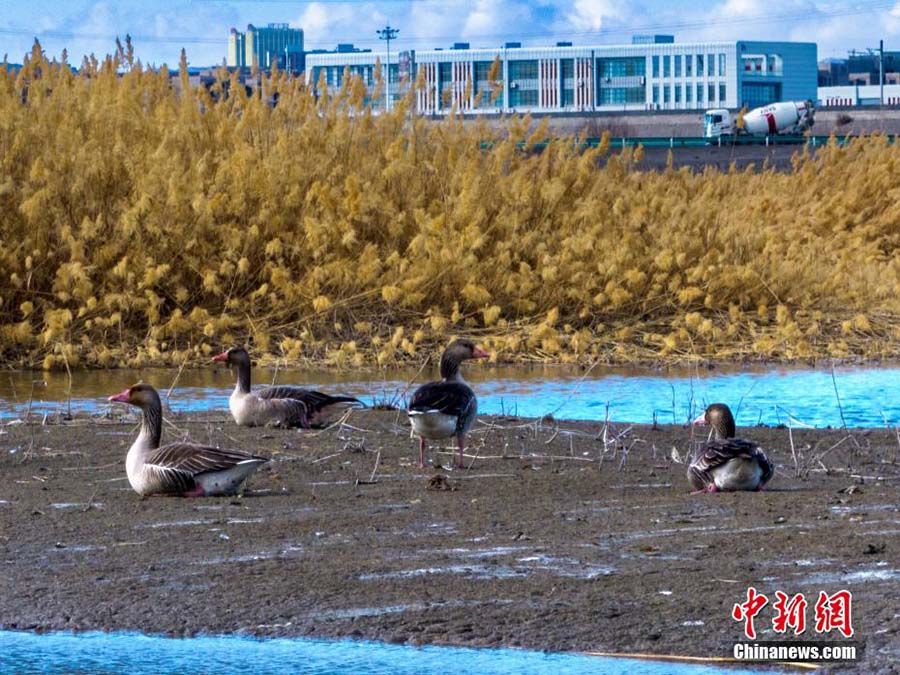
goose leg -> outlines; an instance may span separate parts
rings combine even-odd
[[[457,437],[459,453],[458,457],[457,468],[465,468],[464,461],[464,451],[465,443],[463,435],[458,435]]]
[[[696,490],[691,493],[692,495],[701,494],[714,493],[719,491],[715,483],[711,483],[705,488],[700,490]]]
[[[425,460],[425,456],[426,442],[424,437],[420,437],[420,468],[426,468]]]

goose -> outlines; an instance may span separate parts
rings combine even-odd
[[[751,441],[735,438],[735,420],[727,404],[715,403],[707,407],[703,414],[692,422],[696,425],[710,425],[713,438],[705,442],[688,468],[688,478],[695,492],[740,491],[759,491],[772,477],[774,468],[763,451]]]
[[[460,374],[460,365],[463,360],[485,358],[490,355],[476,346],[471,340],[461,339],[453,342],[443,352],[440,363],[441,380],[425,383],[414,392],[407,411],[409,420],[414,432],[420,439],[420,467],[425,467],[425,452],[427,440],[435,440],[456,436],[459,452],[457,466],[463,467],[465,434],[474,421],[477,413],[477,400],[473,391]]]
[[[131,486],[139,495],[167,494],[194,497],[235,494],[246,478],[268,460],[255,455],[185,442],[174,442],[160,447],[162,424],[162,406],[158,392],[151,385],[140,383],[108,398],[108,402],[119,402],[139,407],[143,413],[140,433],[128,451],[126,459],[126,473]]]
[[[234,347],[214,357],[212,361],[226,363],[236,371],[236,386],[229,400],[229,407],[236,424],[243,426],[258,426],[273,425],[291,427],[310,428],[326,426],[330,418],[351,406],[364,405],[358,399],[347,396],[334,396],[294,386],[273,386],[251,391],[251,361],[246,349],[239,347]]]

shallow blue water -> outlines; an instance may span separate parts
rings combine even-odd
[[[720,675],[724,673],[747,674],[759,671],[714,668],[707,666],[592,657],[575,654],[549,654],[535,651],[500,649],[474,649],[428,646],[419,648],[370,642],[299,639],[274,639],[258,640],[241,637],[208,637],[173,639],[126,633],[55,633],[39,635],[23,632],[0,631],[0,673],[97,674],[157,675],[191,673],[240,673],[265,674],[300,673],[320,675],[364,674],[371,675],[404,675],[441,673],[448,675],[477,673],[485,675],[515,673],[519,675],[543,674],[576,675],[601,673],[607,675]]]
[[[738,425],[840,426],[842,422],[835,389],[836,384],[847,426],[859,427],[900,424],[900,368],[850,367],[831,369],[785,368],[723,369],[666,373],[635,369],[596,369],[583,377],[581,372],[556,368],[470,367],[465,374],[478,393],[479,411],[486,414],[510,414],[533,417],[550,413],[561,419],[605,420],[607,404],[611,421],[631,423],[685,423],[711,402],[727,402],[737,413]],[[47,380],[48,375],[20,373],[0,379],[0,418],[23,417],[31,398],[31,413],[57,414],[69,408],[75,413],[94,413],[109,409],[104,399],[142,378],[165,392],[175,378],[175,371],[146,370],[76,374],[70,400],[60,376]],[[331,392],[352,394],[366,401],[394,399],[401,404],[414,388],[406,385],[416,372],[401,372],[386,380],[370,373],[279,371],[276,376],[278,384],[302,384]],[[181,374],[169,400],[173,411],[225,410],[234,383],[229,373],[198,369]],[[258,371],[257,381],[272,380],[272,372]]]

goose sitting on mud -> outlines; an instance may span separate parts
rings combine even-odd
[[[688,469],[688,479],[696,492],[738,491],[759,491],[769,481],[774,472],[774,468],[763,451],[752,442],[735,437],[735,422],[728,405],[715,403],[707,407],[703,415],[694,420],[695,425],[710,425],[713,437],[703,444]]]
[[[459,452],[457,467],[463,467],[465,434],[474,422],[477,412],[477,400],[473,391],[460,375],[460,365],[463,360],[485,358],[490,355],[479,348],[470,340],[460,339],[450,344],[443,353],[440,364],[441,380],[426,383],[415,391],[409,404],[408,415],[413,430],[420,438],[420,466],[425,467],[426,439],[435,440],[456,436]]]
[[[244,426],[258,426],[273,425],[290,427],[311,428],[327,426],[329,420],[349,407],[364,405],[358,399],[347,396],[334,396],[294,386],[273,386],[251,391],[251,360],[246,350],[240,347],[234,347],[214,357],[213,361],[226,363],[236,371],[236,386],[229,400],[229,408],[237,424]]]
[[[143,413],[140,433],[127,453],[126,462],[127,477],[133,489],[140,495],[166,494],[187,497],[226,495],[234,494],[247,477],[268,459],[238,451],[232,451],[185,442],[176,442],[160,447],[162,424],[162,408],[159,395],[151,385],[141,383],[133,386],[116,395],[108,397],[108,401],[125,403],[139,407]]]

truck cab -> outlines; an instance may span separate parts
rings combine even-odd
[[[733,125],[729,111],[726,109],[714,109],[706,111],[704,116],[703,135],[705,139],[712,139],[732,135],[734,132]]]

